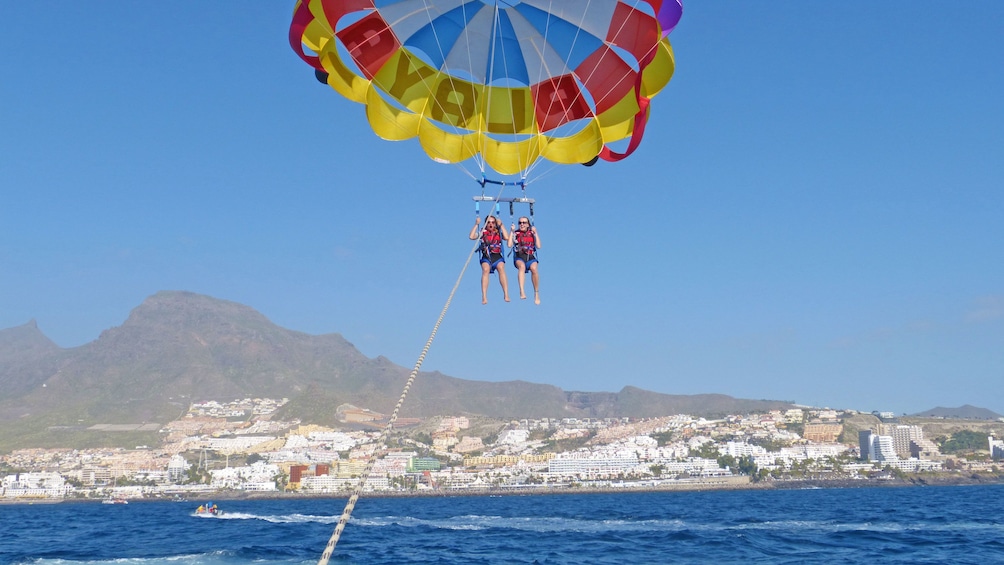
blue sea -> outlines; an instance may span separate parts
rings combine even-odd
[[[793,564],[873,562],[887,564],[950,563],[1004,563],[1004,485],[974,486],[538,495],[491,497],[361,498],[331,558],[331,564],[546,564],[789,563]],[[215,501],[224,513],[221,517],[198,516],[194,511],[198,503],[134,501],[127,505],[68,502],[56,504],[0,505],[0,564],[173,565],[316,564],[344,507],[344,499],[283,499],[269,500]]]

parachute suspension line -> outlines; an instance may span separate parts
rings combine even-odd
[[[471,38],[466,25],[462,31],[465,45],[467,49],[467,60],[470,66],[465,70],[471,77],[476,76],[473,64],[474,58],[472,55],[473,51],[471,43]],[[486,162],[480,150],[482,148],[477,148],[472,158],[477,164],[480,173],[483,177],[486,169]],[[467,3],[462,3],[461,8],[464,21],[469,21],[467,9]],[[452,88],[454,84],[454,73],[446,72]],[[447,58],[445,53],[443,53],[443,70],[449,70],[446,64]],[[442,54],[442,45],[437,40],[437,44]],[[467,124],[465,122],[465,129],[470,130]],[[456,129],[459,134],[459,128],[454,128]]]
[[[439,54],[443,61],[441,67],[438,69],[450,84],[451,90],[456,90],[454,78],[455,73],[451,72],[451,67],[447,65],[448,53],[444,52],[442,43],[432,15],[434,6],[426,0],[422,1],[422,8],[429,17],[428,19]],[[475,147],[473,143],[465,141],[464,145],[475,149],[471,158],[477,165],[479,172],[484,175],[486,168],[486,163],[482,154],[483,148]],[[463,70],[471,76],[476,76],[473,67],[473,61],[470,35],[465,27],[461,32],[468,55],[467,60],[471,62],[471,67]],[[464,124],[460,125],[446,122],[437,122],[443,126],[450,126],[456,135],[464,135],[464,130],[470,131],[469,124],[475,116],[463,115]],[[463,166],[461,162],[451,162],[473,179],[477,180],[476,176]],[[469,21],[467,10],[467,3],[460,5],[463,21]],[[420,80],[430,92],[434,89],[425,76],[421,76]],[[426,150],[431,149],[423,145]]]
[[[555,173],[558,169],[559,165],[544,159],[540,159],[532,164],[524,173],[525,177],[530,177],[532,173],[532,180],[525,181],[527,185],[545,179]],[[539,167],[545,165],[548,167],[539,171],[538,172]]]
[[[491,108],[492,94],[491,84],[494,79],[495,75],[494,71],[496,50],[498,29],[500,24],[499,9],[496,3],[494,8],[493,17],[493,22],[491,30],[490,45],[488,56],[489,62],[485,80],[485,96],[486,102],[485,107]],[[480,137],[482,142],[479,152],[482,156],[487,153],[487,146],[489,139],[487,135],[487,119],[478,125]],[[482,165],[482,174],[484,174],[484,165]]]
[[[437,151],[433,147],[422,144],[422,147],[430,157],[440,162],[452,165],[474,180],[477,180],[477,176],[465,167],[462,162],[449,161],[443,156],[443,152]],[[429,81],[428,77],[421,73],[417,73],[418,81],[430,91],[433,91],[434,84]],[[483,175],[485,170],[484,158],[476,151],[472,158],[478,165],[479,172]],[[445,61],[446,57],[435,26],[432,24],[431,28],[441,55]],[[425,13],[429,15],[428,22],[434,24],[432,16],[432,6],[425,0],[423,4]],[[460,127],[455,124],[451,124],[444,122],[438,122],[443,126],[451,126],[458,135],[462,134]],[[443,73],[450,82],[451,88],[455,89],[453,75],[448,73]],[[467,41],[469,54],[471,51],[469,37],[465,29],[463,34]],[[395,122],[396,128],[400,131],[405,131],[405,127],[399,123]],[[464,19],[466,22],[466,5],[462,6],[465,15]],[[442,70],[448,70],[444,62]],[[464,116],[469,121],[473,116]]]
[[[430,348],[450,306],[456,292],[475,252],[480,248],[481,243],[479,239],[472,248],[433,328],[407,380],[403,390],[386,426],[378,438],[378,444],[381,449],[386,446],[387,439],[398,417],[399,412],[417,376],[419,370]],[[376,450],[370,457],[358,483],[352,493],[317,565],[327,565],[331,556],[359,498],[367,480],[376,462]]]
[[[525,189],[524,186],[523,194],[524,200],[528,201],[529,211],[529,215],[528,219],[532,228],[534,225],[534,202],[532,199],[526,198]]]
[[[531,172],[535,172],[540,165],[545,162],[551,162],[539,157],[535,161],[527,166],[524,172],[524,176],[529,176]],[[544,45],[550,44],[551,17],[547,17],[544,24],[543,39]],[[551,115],[552,111],[556,105],[560,104],[558,96],[550,96],[548,102],[547,115]],[[540,83],[546,78],[546,66],[542,64],[539,66],[535,83]],[[572,69],[567,68],[570,53],[560,54],[564,59],[565,69],[562,71],[571,75]],[[575,100],[568,101],[565,103],[570,104],[576,101],[581,96],[581,92],[578,92]],[[553,2],[548,5],[547,11],[551,13]],[[539,178],[535,173],[534,178],[539,180]],[[555,79],[551,77],[552,85]],[[578,34],[578,30],[575,37],[577,40]],[[535,106],[537,101],[533,101]],[[545,47],[541,46],[542,51]],[[564,107],[560,110],[564,111]],[[553,162],[552,166],[551,170],[553,170]]]
[[[576,25],[576,29],[569,48],[569,53],[565,54],[566,60],[570,57],[572,53],[575,49],[579,39],[586,17],[586,10],[583,10],[582,14]],[[570,105],[577,102],[584,97],[583,91],[579,90],[573,99],[566,103]],[[581,82],[585,83],[588,79]],[[594,101],[594,103],[599,101]]]
[[[492,48],[492,60],[491,69],[492,75],[488,83],[490,85],[494,77],[494,68],[496,56],[495,50],[503,43],[505,37],[501,29],[502,24],[501,11],[496,3],[495,10],[495,34],[503,39],[499,41],[493,41]],[[518,131],[516,125],[515,104],[511,97],[508,102],[509,112],[509,119],[513,126],[511,136],[512,143],[517,146],[520,141],[520,137],[525,134]],[[509,63],[507,49],[501,48],[501,60],[504,76],[509,77]],[[521,171],[527,169],[531,163],[523,162],[523,156],[517,149],[516,154],[518,166]],[[492,93],[489,85],[489,108],[490,108],[490,99]]]
[[[555,164],[542,158],[538,157],[534,162],[527,164],[523,171],[524,178],[528,177],[532,172],[535,180],[539,180],[553,172],[556,168]],[[567,66],[567,62],[579,39],[581,31],[583,27],[590,2],[586,1],[587,7],[583,12],[576,25],[576,30],[574,34],[569,48],[569,52],[560,54],[564,58]],[[543,37],[545,44],[548,43],[551,27],[551,17],[547,17],[544,28]],[[578,90],[574,98],[565,102],[569,106],[577,102],[583,98],[582,90]],[[548,103],[548,115],[555,106],[560,103],[558,98],[552,96]],[[542,65],[538,70],[537,82],[541,82],[544,76],[545,69]],[[537,169],[546,162],[550,166],[539,174],[536,173]],[[551,12],[553,1],[548,4],[547,12]],[[574,69],[566,69],[566,72],[570,72]]]

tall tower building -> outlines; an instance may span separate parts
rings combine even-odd
[[[924,438],[922,430],[920,426],[912,425],[898,425],[889,427],[891,428],[888,433],[892,436],[894,449],[898,457],[902,459],[909,459],[911,456],[911,441],[920,444]]]
[[[874,456],[874,460],[879,461],[895,461],[899,459],[896,453],[892,436],[880,435],[872,436],[872,448]]]
[[[899,459],[895,451],[893,437],[886,435],[877,435],[869,430],[863,430],[859,432],[859,440],[861,452],[861,458],[871,461],[894,461]]]
[[[865,460],[873,460],[872,443],[872,436],[873,434],[871,430],[859,430],[859,439],[860,459]]]

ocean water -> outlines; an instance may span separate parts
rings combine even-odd
[[[980,486],[586,494],[487,497],[361,498],[330,562],[341,564],[559,564],[772,563],[789,564],[874,562],[883,564],[952,563],[1004,564],[1004,485]],[[345,499],[270,500],[216,501],[224,514],[220,517],[197,516],[194,511],[200,500],[188,503],[135,501],[127,505],[67,502],[58,504],[0,505],[0,564],[173,565],[316,564],[343,508]]]

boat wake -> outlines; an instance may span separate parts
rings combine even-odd
[[[224,512],[215,515],[204,513],[192,513],[191,516],[199,518],[208,518],[220,520],[257,520],[272,523],[282,524],[293,523],[313,523],[330,524],[337,523],[340,515],[329,516],[323,515],[309,515],[296,513],[285,515],[267,515],[243,512]]]

